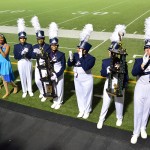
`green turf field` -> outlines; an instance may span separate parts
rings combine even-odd
[[[132,34],[144,34],[144,22],[145,18],[150,17],[149,0],[140,1],[134,0],[126,0],[122,1],[118,0],[86,0],[82,1],[78,0],[54,0],[56,1],[48,0],[11,0],[7,1],[1,1],[0,18],[0,26],[16,26],[16,20],[21,17],[25,19],[26,23],[26,26],[31,27],[30,19],[35,15],[39,16],[40,23],[42,28],[47,28],[49,24],[53,21],[57,22],[60,29],[78,30],[82,30],[83,26],[88,23],[93,23],[94,31],[113,32],[115,25],[120,24],[125,24],[127,27],[126,32]],[[78,114],[76,99],[75,93],[70,90],[74,90],[73,75],[65,72],[65,87],[64,104],[59,111],[55,111],[50,108],[52,101],[48,101],[42,104],[38,98],[39,93],[33,79],[33,87],[35,95],[33,98],[28,97],[25,99],[21,99],[22,92],[21,90],[15,95],[12,94],[6,99],[10,101],[15,102],[45,110],[67,115],[74,117]],[[133,55],[143,55],[143,47],[144,41],[140,39],[131,39],[123,38],[123,47],[127,49],[128,54],[127,59],[127,63],[132,59],[133,63],[128,63],[129,75],[131,81],[136,79],[131,75],[131,71],[133,66],[134,60]],[[130,82],[126,93],[124,113],[124,118],[123,125],[119,128],[132,131],[133,129],[133,93],[135,84],[131,83]],[[95,40],[88,40],[93,46],[94,50],[90,53],[96,57],[96,63],[93,69],[93,75],[100,76],[99,72],[101,68],[101,60],[107,57],[107,49],[110,45],[110,41],[108,39],[106,42]],[[66,53],[66,60],[68,57],[68,51],[71,50],[74,52],[76,51],[76,46],[79,42],[79,39],[60,38],[60,50]],[[90,116],[88,120],[93,122],[97,122],[101,108],[102,102],[102,98],[94,96],[93,99],[93,111]],[[109,110],[105,124],[115,127],[115,121],[116,123],[114,104],[112,104]],[[94,95],[102,95],[103,86],[105,79],[94,78]],[[18,42],[17,34],[5,34],[7,40],[11,47],[10,55],[12,55],[13,45]],[[13,68],[15,75],[16,79],[19,79],[16,63],[12,56],[11,60],[13,64]],[[33,44],[37,43],[34,35],[32,36],[28,36],[28,42]],[[0,98],[4,92],[4,87],[0,92]],[[150,136],[150,124],[147,130]],[[73,70],[70,68],[66,68],[66,70]],[[19,86],[21,83],[16,81]],[[48,37],[46,37],[46,41],[48,42]]]

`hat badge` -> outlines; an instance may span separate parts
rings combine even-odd
[[[40,38],[42,36],[40,32],[39,31],[38,35]]]
[[[21,35],[22,36],[24,36],[23,32]]]

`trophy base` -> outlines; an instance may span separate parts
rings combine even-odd
[[[51,97],[56,98],[58,96],[56,94],[50,93],[46,93],[42,95],[45,97]]]
[[[111,90],[106,89],[106,90],[108,94],[108,95],[116,97],[123,97],[123,95],[116,92],[112,92]]]

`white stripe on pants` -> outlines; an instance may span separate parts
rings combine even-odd
[[[104,121],[107,113],[108,112],[108,108],[109,108],[111,102],[112,96],[109,96],[106,90],[108,87],[108,80],[107,78],[104,85],[103,96],[103,102],[101,111],[99,119],[102,121]],[[117,119],[121,119],[123,118],[123,114],[124,98],[124,89],[123,92],[123,97],[114,97],[116,112],[116,117]],[[112,84],[113,86],[113,81]]]
[[[149,115],[150,107],[150,93],[149,95],[150,89],[150,84],[142,85],[144,84],[137,83],[135,87],[134,94],[134,129],[133,134],[135,134],[139,135],[140,133],[140,129],[143,128],[145,129],[146,127]]]
[[[55,89],[57,96],[57,97],[53,99],[54,104],[55,103],[60,104],[63,102],[64,90],[64,74],[63,74],[58,78],[58,82],[56,83],[54,83]]]
[[[28,90],[28,92],[32,92],[32,62],[30,60],[26,59],[22,59],[18,61],[18,69],[21,81],[21,84],[23,93],[26,93]]]
[[[91,112],[92,99],[93,95],[93,76],[90,74],[80,74],[79,72],[77,79],[75,76],[74,79],[75,88],[77,99],[77,100],[79,111],[80,112],[88,113]]]

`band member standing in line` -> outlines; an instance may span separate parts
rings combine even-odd
[[[103,94],[103,102],[100,115],[99,118],[99,120],[97,124],[97,128],[100,129],[103,127],[103,123],[105,119],[107,113],[112,99],[112,96],[109,95],[106,90],[108,87],[108,78],[110,71],[111,57],[111,50],[118,52],[116,51],[118,51],[120,47],[119,42],[120,42],[119,33],[120,31],[121,37],[125,34],[125,26],[123,25],[117,25],[114,32],[113,33],[110,39],[111,39],[112,42],[111,45],[108,50],[109,50],[109,58],[103,59],[102,62],[102,68],[100,72],[103,77],[107,77],[107,78],[104,85]],[[123,97],[114,97],[115,104],[116,110],[116,116],[117,120],[116,122],[116,126],[121,126],[122,124],[123,116],[124,98],[125,90],[123,90]],[[126,73],[124,76],[124,89],[128,81],[128,72],[127,63],[125,67]],[[118,80],[118,78],[117,77],[113,77],[112,82],[112,88],[114,91],[114,84],[117,84]],[[116,57],[115,64],[116,67],[119,67],[119,58]]]
[[[90,24],[86,24],[81,34],[80,35],[80,41],[81,41],[77,49],[77,53],[72,54],[71,50],[69,53],[68,65],[69,67],[73,66],[74,67],[73,72],[74,70],[74,78],[75,90],[77,98],[78,107],[79,109],[79,114],[76,116],[79,118],[83,117],[81,118],[87,119],[89,116],[92,109],[93,90],[93,77],[91,71],[95,63],[95,57],[94,57],[88,53],[90,49],[92,46],[91,44],[87,42],[91,32],[93,31],[93,26]]]
[[[51,108],[58,109],[60,108],[63,102],[64,90],[64,71],[66,67],[66,64],[65,53],[61,52],[58,48],[59,47],[58,40],[58,27],[56,23],[54,22],[52,22],[49,26],[49,38],[51,51],[50,54],[50,58],[52,62],[54,68],[53,77],[52,75],[51,79],[53,82],[54,86],[57,96],[56,98],[53,98],[53,105],[52,103]]]
[[[31,59],[33,50],[32,47],[32,45],[26,42],[27,40],[27,36],[25,30],[25,22],[23,18],[19,18],[17,21],[18,25],[18,30],[19,44],[15,44],[14,47],[14,58],[18,60],[18,69],[20,77],[21,82],[22,90],[23,93],[22,98],[25,98],[27,94],[28,93],[31,97],[33,96],[32,87],[32,63]]]
[[[149,116],[150,106],[150,93],[149,95],[150,87],[150,17],[145,20],[145,40],[144,53],[143,58],[139,58],[135,59],[135,62],[132,71],[132,75],[137,77],[138,81],[137,79],[136,85],[134,91],[134,129],[131,141],[132,144],[136,144],[139,136],[141,133],[141,137],[144,139],[148,138],[147,137],[146,128]]]
[[[36,43],[33,47],[33,56],[31,57],[35,58],[36,56],[36,54],[41,54],[43,50],[43,52],[48,52],[46,53],[50,54],[50,48],[49,44],[45,43],[45,37],[43,29],[42,31],[41,29],[38,18],[39,17],[35,16],[31,19],[31,22],[35,30],[36,34],[37,44]],[[41,102],[45,102],[47,98],[43,96],[44,93],[42,83],[40,79],[40,73],[38,67],[37,69],[37,64],[36,62],[35,71],[35,82],[40,92],[39,98],[41,99]],[[43,77],[46,76],[46,70],[41,70],[42,75]],[[42,59],[39,60],[40,65],[44,64],[46,62]]]

